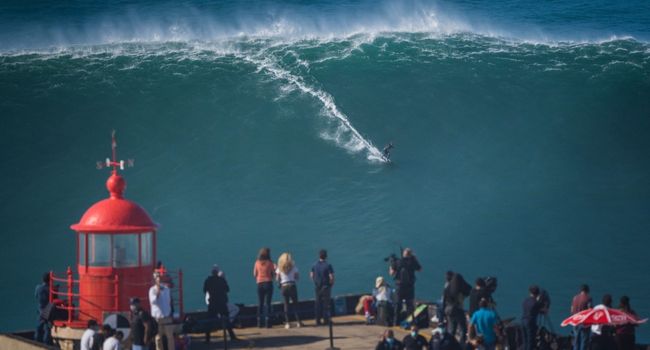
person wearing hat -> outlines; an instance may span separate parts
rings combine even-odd
[[[132,350],[143,350],[148,349],[149,345],[153,342],[155,335],[153,321],[149,313],[142,309],[140,299],[136,297],[130,299],[131,321],[130,334],[132,346]]]
[[[392,288],[388,284],[382,276],[378,276],[375,281],[375,287],[372,294],[373,296],[378,322],[383,325],[391,325],[392,319],[390,313],[392,308],[393,292]]]
[[[154,284],[150,289],[148,294],[150,305],[151,315],[157,323],[158,327],[158,331],[155,337],[156,349],[163,350],[163,337],[167,338],[168,349],[175,349],[174,328],[172,314],[171,294],[170,290],[166,285],[161,283],[161,273],[157,271],[153,273]]]
[[[238,340],[233,330],[232,325],[229,319],[228,298],[229,287],[224,275],[216,264],[212,267],[210,276],[204,281],[203,291],[206,295],[208,300],[208,315],[212,318],[220,317],[222,322],[222,326],[226,328],[232,341]],[[210,340],[210,333],[206,331],[205,340],[207,344]]]

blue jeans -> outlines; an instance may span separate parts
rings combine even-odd
[[[590,332],[590,328],[586,327],[578,326],[574,328],[574,337],[573,350],[588,350],[589,348]]]
[[[38,325],[37,326],[34,335],[34,340],[45,344],[52,344],[51,339],[51,330],[50,326],[48,322],[39,317]]]
[[[257,284],[258,302],[258,306],[257,313],[258,321],[261,325],[263,319],[264,321],[264,326],[269,327],[270,325],[271,307],[271,303],[273,291],[273,282],[262,282]]]

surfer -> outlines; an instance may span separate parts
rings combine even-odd
[[[391,140],[383,149],[382,154],[382,155],[386,160],[390,160],[390,150],[395,147],[394,146]]]

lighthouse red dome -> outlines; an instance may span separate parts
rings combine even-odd
[[[155,230],[158,226],[152,220],[146,211],[136,203],[123,198],[123,193],[126,187],[126,182],[118,173],[113,173],[107,181],[106,185],[110,194],[110,198],[97,202],[86,211],[79,222],[70,227],[77,232],[145,232]]]

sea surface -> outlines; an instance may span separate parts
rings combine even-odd
[[[231,301],[253,303],[256,299],[252,267],[259,247],[270,246],[275,259],[284,251],[292,251],[304,276],[298,287],[301,298],[313,297],[307,274],[319,248],[327,248],[337,277],[334,294],[369,292],[377,275],[387,275],[384,257],[411,246],[423,265],[417,281],[417,298],[435,300],[441,295],[444,271],[452,269],[472,281],[479,276],[496,276],[500,284],[495,295],[501,317],[519,317],[529,284],[538,284],[551,293],[551,323],[557,331],[580,284],[588,282],[597,303],[605,293],[630,296],[633,308],[642,316],[650,316],[650,7],[649,1],[542,1],[534,0],[352,1],[85,1],[3,1],[0,5],[0,159],[3,174],[0,189],[0,271],[2,275],[0,331],[32,328],[35,322],[34,288],[45,270],[63,271],[75,262],[75,237],[69,226],[77,222],[88,207],[107,196],[104,183],[110,172],[95,165],[110,155],[110,132],[117,129],[119,159],[133,159],[135,166],[122,172],[128,183],[126,197],[142,205],[159,224],[158,255],[169,268],[182,268],[185,274],[185,307],[190,310],[204,308],[202,282],[215,262],[223,268],[231,285]],[[379,160],[378,153],[389,140],[395,144],[390,165]],[[639,340],[650,343],[650,325],[638,327]]]

